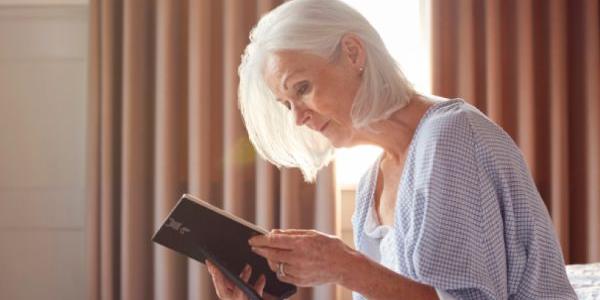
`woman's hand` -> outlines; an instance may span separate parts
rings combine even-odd
[[[347,269],[350,255],[353,250],[346,245],[338,238],[313,230],[274,230],[266,235],[253,237],[249,241],[253,251],[267,259],[270,267],[277,275],[279,280],[300,286],[308,287],[326,283],[338,283]],[[283,264],[283,276],[278,271],[280,262]]]
[[[225,277],[219,269],[207,260],[206,261],[206,266],[212,278],[218,298],[224,300],[247,300],[247,298],[243,291]],[[266,284],[266,279],[264,275],[261,275],[256,282],[254,286],[255,291],[262,297],[263,295],[263,290]],[[252,273],[251,265],[246,265],[240,276],[243,281],[247,283]]]

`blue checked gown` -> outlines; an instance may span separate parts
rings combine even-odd
[[[392,270],[409,279],[429,285],[458,299],[577,299],[566,275],[562,253],[548,212],[537,190],[521,153],[509,135],[474,107],[459,99],[435,103],[421,119],[411,142],[398,188],[393,229],[393,241],[381,249],[382,255],[394,255]],[[380,158],[371,167],[362,177],[357,188],[356,205],[352,218],[356,248],[364,251],[365,221],[372,202]],[[359,293],[352,293],[355,300],[364,299]]]

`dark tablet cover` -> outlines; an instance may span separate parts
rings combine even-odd
[[[283,299],[289,297],[295,293],[297,289],[294,285],[282,282],[278,279],[276,275],[269,267],[266,259],[252,252],[247,241],[251,236],[268,233],[267,231],[255,225],[207,203],[188,194],[184,194],[177,203],[153,237],[153,241],[203,263],[207,258],[220,269],[229,279],[246,292],[250,299],[261,299],[253,291],[252,287],[240,280],[239,275],[246,264],[250,264],[252,268],[252,275],[248,283],[253,285],[261,274],[265,275],[267,280],[264,292],[279,299]]]

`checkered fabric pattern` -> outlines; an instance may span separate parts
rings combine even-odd
[[[567,277],[561,251],[550,217],[528,170],[521,153],[508,134],[475,108],[459,99],[435,103],[423,116],[414,134],[405,163],[399,185],[393,226],[395,242],[382,253],[395,253],[396,272],[415,281],[432,286],[449,294],[458,299],[577,299]],[[352,219],[357,250],[363,249],[361,244],[368,207],[372,204],[380,157],[360,180],[356,198],[356,208]],[[354,299],[364,299],[361,295],[354,293]]]

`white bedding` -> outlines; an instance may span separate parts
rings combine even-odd
[[[600,263],[593,263],[591,264],[569,265],[566,268],[569,279],[579,298],[588,300],[595,299],[600,299]]]

